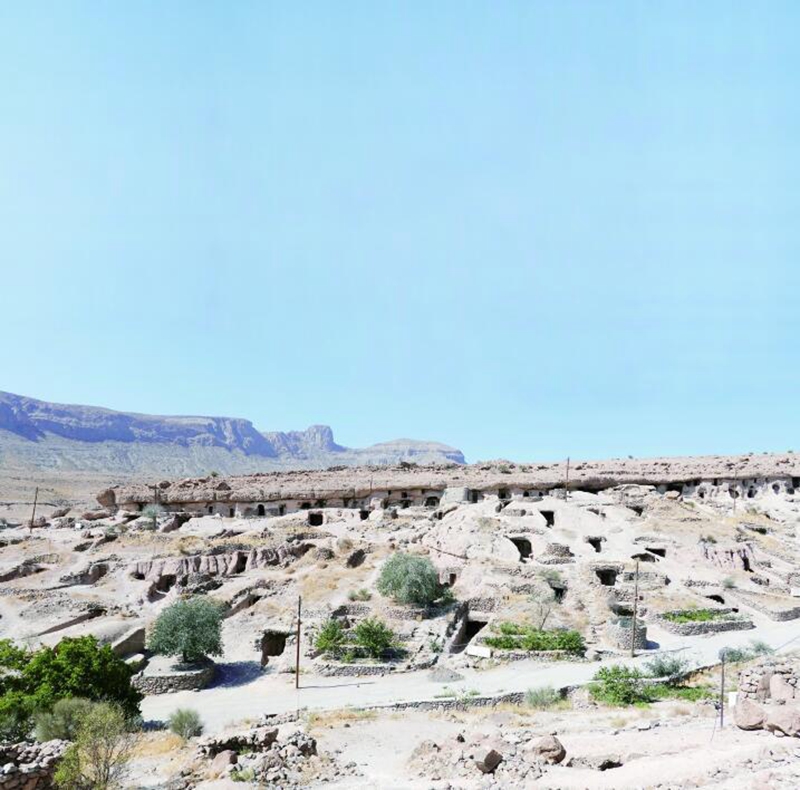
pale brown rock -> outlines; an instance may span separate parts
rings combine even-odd
[[[557,737],[553,735],[548,735],[531,744],[530,748],[530,752],[538,759],[551,764],[557,764],[563,761],[566,756],[566,751],[563,745]]]
[[[780,732],[789,736],[796,736],[800,735],[800,709],[794,707],[784,706],[778,706],[768,710],[765,728],[774,733]]]
[[[760,705],[748,700],[743,699],[736,702],[734,709],[734,721],[739,728],[745,730],[757,730],[763,728],[766,718],[766,714],[764,710]]]

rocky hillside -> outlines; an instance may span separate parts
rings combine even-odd
[[[33,468],[55,470],[94,471],[123,474],[202,474],[214,469],[223,474],[301,468],[323,468],[334,465],[393,464],[403,459],[420,463],[465,462],[460,450],[437,443],[402,439],[357,449],[336,445],[330,426],[316,425],[302,431],[261,433],[248,419],[194,416],[158,416],[119,412],[97,407],[56,404],[0,391],[0,464],[18,469]]]

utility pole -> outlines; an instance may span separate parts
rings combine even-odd
[[[724,705],[725,683],[725,650],[723,649],[720,654],[721,662],[721,670],[720,693],[719,701],[720,707],[720,729],[724,728]]]
[[[29,534],[32,534],[32,531],[35,518],[36,509],[38,501],[38,487],[36,487],[31,518],[29,525]]]
[[[567,457],[566,462],[565,490],[565,501],[569,496],[569,481],[570,461],[570,457]]]
[[[638,607],[638,593],[639,571],[639,560],[636,560],[635,571],[635,583],[633,609],[632,625],[631,642],[631,657],[635,657],[636,631]]]
[[[297,624],[296,643],[296,658],[295,681],[295,688],[299,690],[300,662],[300,650],[301,628],[301,597],[298,596]]]

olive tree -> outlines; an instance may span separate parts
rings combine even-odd
[[[199,596],[192,598],[178,601],[165,609],[158,617],[151,632],[148,646],[153,652],[169,656],[180,656],[183,663],[194,663],[207,657],[222,654],[221,626],[222,622],[222,608],[220,604],[204,596]]]
[[[440,584],[436,570],[429,558],[401,553],[391,556],[384,565],[377,583],[378,590],[384,595],[390,596],[400,603],[429,606],[444,595],[446,588]]]

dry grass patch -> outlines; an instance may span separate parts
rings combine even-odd
[[[158,757],[169,754],[176,754],[186,748],[186,742],[179,736],[170,732],[158,732],[154,733],[148,733],[141,736],[136,745],[134,752],[134,758],[149,758]],[[188,747],[188,751],[192,751],[192,747]]]
[[[373,720],[377,717],[377,712],[372,710],[352,709],[342,709],[333,711],[313,712],[307,714],[306,723],[310,729],[332,729],[343,726],[345,724],[350,724]]]

